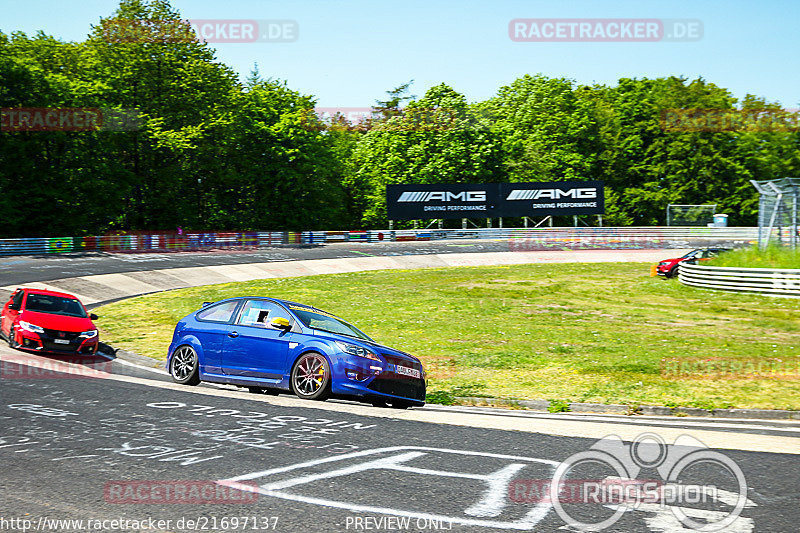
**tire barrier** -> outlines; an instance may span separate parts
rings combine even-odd
[[[758,229],[749,227],[729,228],[687,227],[545,227],[541,228],[506,228],[375,230],[341,231],[265,232],[188,232],[184,233],[144,232],[96,236],[11,239],[0,239],[0,256],[35,255],[81,252],[119,252],[154,253],[214,250],[244,250],[283,245],[305,245],[358,242],[391,242],[477,239],[508,240],[510,251],[527,251],[573,249],[639,249],[684,248],[725,245],[732,246],[752,244],[758,237]]]
[[[682,284],[694,287],[710,289],[760,294],[772,296],[800,298],[800,269],[739,268],[735,267],[717,267],[686,264],[680,263],[679,267],[678,278]]]

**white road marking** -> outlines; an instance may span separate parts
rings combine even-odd
[[[507,495],[509,483],[516,473],[529,464],[536,463],[555,467],[560,463],[550,460],[473,451],[413,446],[397,446],[360,451],[335,457],[329,457],[243,475],[216,482],[222,485],[288,500],[347,510],[440,521],[446,523],[507,529],[532,530],[549,512],[551,504],[545,501],[534,506],[518,520],[486,520],[478,517],[495,518],[501,515],[508,501]],[[437,477],[469,479],[484,482],[487,486],[479,500],[465,509],[463,514],[477,518],[436,514],[420,511],[392,508],[311,497],[286,492],[282,489],[297,487],[325,479],[332,479],[367,471],[391,470]],[[437,453],[508,460],[512,463],[490,474],[474,474],[462,472],[434,470],[407,466],[407,462],[424,456],[430,453]],[[317,471],[321,465],[368,457],[389,452],[394,455],[348,465],[341,468],[266,483],[257,487],[243,482],[313,467]]]
[[[668,506],[664,506],[657,503],[641,503],[635,510],[650,513],[643,519],[650,531],[676,533],[697,533],[697,529],[684,526],[678,519]],[[711,525],[724,519],[728,513],[721,511],[682,507],[683,511],[694,520],[704,522]],[[734,522],[725,527],[725,533],[751,533],[754,529],[754,518],[739,516]]]
[[[96,457],[99,455],[97,454],[87,454],[85,455],[69,456],[65,457],[61,457],[53,458],[52,461],[56,461],[72,459],[87,458],[92,457]]]
[[[485,492],[482,500],[471,506],[464,511],[468,515],[480,517],[495,517],[500,515],[508,498],[508,485],[516,473],[527,465],[517,463],[513,463],[483,478],[487,483],[488,486]]]

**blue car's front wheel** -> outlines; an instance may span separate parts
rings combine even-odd
[[[200,381],[198,367],[199,367],[197,354],[193,348],[187,345],[183,345],[176,349],[171,359],[170,366],[170,373],[174,381],[178,383],[190,385],[197,385]]]
[[[324,400],[330,395],[331,383],[331,374],[330,367],[325,357],[319,353],[309,352],[301,356],[292,368],[291,381],[293,391],[299,398],[313,400]]]

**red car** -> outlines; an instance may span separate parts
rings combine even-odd
[[[663,276],[667,278],[671,278],[677,275],[679,263],[686,262],[690,264],[695,264],[699,261],[705,261],[715,257],[728,249],[725,248],[703,248],[693,250],[681,257],[677,258],[663,260],[658,263],[656,271],[659,276]]]
[[[10,347],[31,351],[67,354],[95,354],[98,347],[98,331],[92,321],[98,319],[96,315],[90,314],[79,300],[70,294],[44,290],[21,288],[15,291],[3,308],[0,317],[0,333],[7,341]]]

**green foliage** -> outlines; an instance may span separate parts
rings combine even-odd
[[[571,411],[570,406],[570,402],[565,400],[555,399],[551,399],[548,408],[548,412],[553,413],[567,412]]]
[[[402,113],[378,122],[360,139],[353,152],[347,184],[349,191],[362,211],[361,220],[366,226],[379,227],[386,224],[385,203],[385,185],[403,183],[466,183],[503,181],[503,177],[499,142],[488,126],[480,122],[464,97],[444,83],[428,90],[422,99],[409,103]]]
[[[436,383],[426,391],[426,402],[434,404],[451,405],[458,404],[459,398],[480,396],[486,388],[485,384],[478,382],[472,383],[463,383],[459,384],[447,383]]]
[[[7,214],[1,232],[7,236],[24,236],[99,233],[111,230],[173,229],[177,226],[200,229],[299,229],[340,225],[345,211],[345,192],[340,180],[349,151],[343,151],[322,131],[309,127],[306,115],[316,102],[274,80],[263,81],[255,74],[242,86],[231,69],[217,61],[209,45],[173,35],[194,35],[166,0],[123,0],[114,15],[102,19],[83,43],[63,43],[41,33],[32,38],[20,33],[0,36],[0,107],[89,107],[136,111],[142,126],[136,131],[3,133],[0,148],[0,205]],[[174,21],[170,39],[159,34],[147,21]]]
[[[117,11],[100,20],[83,42],[64,42],[44,34],[0,33],[0,107],[93,107],[111,110],[136,110],[142,127],[135,131],[0,133],[0,208],[6,213],[0,237],[100,233],[111,230],[206,229],[338,229],[386,226],[385,189],[387,184],[599,180],[606,181],[606,225],[664,225],[667,204],[717,204],[732,225],[754,224],[758,208],[757,193],[748,180],[796,176],[800,168],[800,131],[671,131],[661,122],[668,109],[765,109],[781,112],[781,106],[748,94],[739,103],[729,91],[701,78],[623,78],[614,86],[583,86],[570,79],[523,74],[486,101],[470,103],[456,89],[443,83],[429,88],[421,98],[409,94],[413,80],[392,89],[375,103],[373,119],[354,126],[340,116],[325,125],[314,116],[315,99],[261,74],[256,67],[242,84],[231,69],[218,61],[210,45],[195,41],[190,27],[167,0],[122,0]]]

